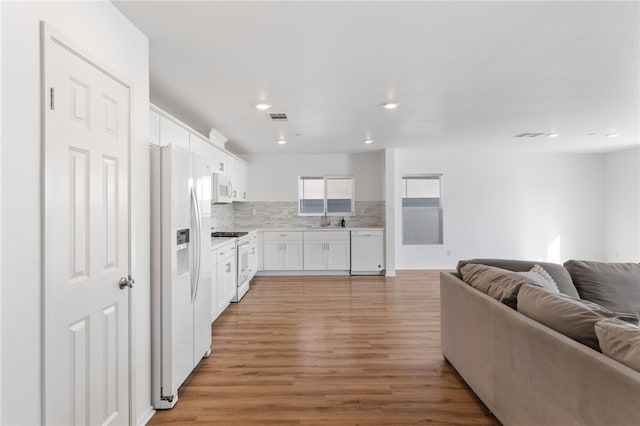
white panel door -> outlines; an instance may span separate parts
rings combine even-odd
[[[44,424],[72,425],[89,424],[129,424],[129,283],[129,187],[130,99],[129,87],[97,67],[53,30],[43,25],[44,73],[44,209],[43,213],[44,233],[44,309],[43,313],[44,353]],[[124,289],[118,284],[123,277]]]
[[[150,109],[149,126],[149,143],[156,145],[160,145],[160,117],[158,113]]]

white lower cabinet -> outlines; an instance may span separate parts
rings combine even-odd
[[[218,293],[217,276],[217,250],[213,249],[210,253],[211,277],[211,319],[212,323],[219,315],[218,302],[218,298],[217,291]]]
[[[302,232],[264,232],[263,263],[264,270],[303,270],[303,247]]]
[[[349,231],[305,231],[303,236],[304,244],[304,270],[350,270],[350,236]]]
[[[236,291],[236,245],[235,240],[220,246],[215,250],[212,251],[212,265],[215,265],[215,272],[211,271],[214,277],[215,289],[212,293],[212,321],[216,319],[229,305]],[[215,294],[215,299],[213,299],[213,294]]]

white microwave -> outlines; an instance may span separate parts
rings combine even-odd
[[[213,183],[214,181],[212,197],[214,203],[231,203],[232,201],[233,187],[228,176],[221,174],[213,174]]]

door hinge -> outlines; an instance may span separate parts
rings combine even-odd
[[[55,89],[56,88],[52,87],[50,89],[50,108],[51,110],[55,110]]]

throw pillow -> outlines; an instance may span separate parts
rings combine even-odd
[[[640,313],[640,264],[630,263],[613,263],[570,260],[563,264],[569,272],[581,298],[592,301],[617,312]]]
[[[458,264],[457,271],[460,273],[463,266],[469,263],[480,264],[504,269],[515,272],[519,272],[528,271],[537,264],[543,267],[553,279],[559,288],[560,292],[569,296],[578,298],[579,294],[572,281],[571,277],[565,268],[560,264],[545,262],[538,262],[522,260],[500,259],[473,259],[469,260],[461,260]]]
[[[635,370],[640,372],[640,328],[626,322],[614,319],[600,320],[595,325],[595,331],[599,341],[599,344],[604,354],[621,363]]]
[[[560,292],[557,285],[553,279],[549,274],[544,268],[537,264],[529,271],[523,272],[518,272],[518,274],[522,275],[532,280],[536,284],[554,293],[558,293]]]
[[[489,266],[477,264],[466,264],[461,269],[462,280],[482,292],[514,309],[517,309],[517,298],[518,290],[525,284],[536,285],[533,281],[528,278],[511,271]]]
[[[595,325],[598,321],[609,318],[631,317],[632,320],[637,318],[633,315],[616,313],[598,304],[584,300],[576,299],[557,293],[552,293],[540,287],[532,285],[525,285],[520,288],[517,299],[518,311],[530,318],[566,336],[598,351],[601,351],[595,331]]]

